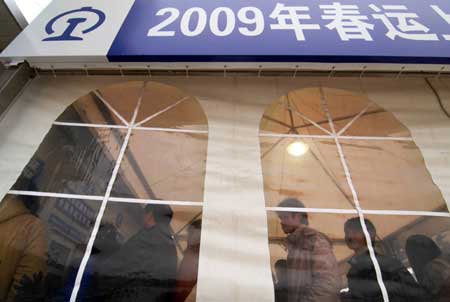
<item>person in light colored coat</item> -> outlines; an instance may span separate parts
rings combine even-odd
[[[30,209],[26,207],[27,201],[27,196],[20,197],[7,195],[0,204],[0,302],[23,301],[27,297],[27,301],[42,299],[41,295],[43,291],[43,287],[47,269],[47,234],[46,229],[42,221],[31,213]]]
[[[287,273],[288,295],[288,302],[335,302],[339,301],[340,276],[339,278],[337,261],[332,248],[332,243],[326,235],[308,226],[308,217],[306,213],[294,212],[280,212],[278,214],[282,228],[287,237]],[[282,200],[278,207],[300,208],[304,208],[303,203],[298,200],[293,198]]]

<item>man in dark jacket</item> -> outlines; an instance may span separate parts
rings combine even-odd
[[[306,213],[296,212],[288,212],[280,211],[278,213],[283,231],[287,236],[287,272],[288,302],[336,302],[340,299],[338,293],[340,285],[340,281],[336,258],[333,251],[331,242],[327,236],[308,226],[308,217]],[[282,201],[278,207],[299,208],[304,208],[303,203],[293,198],[289,198]]]
[[[274,284],[275,290],[275,302],[287,302],[288,300],[288,296],[287,275],[287,261],[284,259],[280,259],[275,263],[275,267],[276,283]]]
[[[171,208],[166,205],[162,205],[148,204],[144,210],[144,221],[143,228],[126,242],[117,253],[108,259],[100,270],[102,289],[109,293],[105,301],[116,302],[128,301],[143,302],[162,302],[171,301],[175,290],[175,284],[177,269],[177,255],[175,243],[170,230],[170,224],[173,214]]]
[[[359,217],[355,217],[347,221],[344,227],[346,245],[355,252],[355,255],[348,261],[351,267],[347,274],[349,291],[341,295],[341,301],[348,302],[382,302],[383,299],[372,260],[368,251],[366,241]],[[383,280],[389,297],[389,301],[394,302],[407,302],[420,301],[422,293],[413,277],[401,263],[392,257],[376,253],[376,258],[379,264]],[[364,221],[372,242],[375,242],[376,236],[376,229],[370,220],[366,219]]]

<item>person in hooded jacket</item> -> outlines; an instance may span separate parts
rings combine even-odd
[[[341,301],[346,302],[380,302],[384,301],[383,295],[378,282],[377,275],[372,259],[369,253],[365,235],[359,217],[355,217],[346,221],[344,228],[346,245],[356,253],[349,259],[350,268],[347,274],[348,285],[349,291],[341,295]],[[379,265],[383,282],[390,302],[422,302],[423,292],[407,269],[397,260],[391,256],[382,254],[375,251],[375,257]],[[372,222],[368,219],[364,219],[365,224],[373,245],[376,238],[376,229]]]
[[[44,288],[44,281],[47,270],[47,234],[46,229],[42,221],[34,215],[38,204],[37,197],[24,196],[7,195],[0,204],[0,302],[25,301],[41,301],[43,298]]]
[[[422,301],[437,302],[446,302],[450,301],[450,255],[443,252],[435,242],[430,238],[424,235],[412,235],[407,239],[406,246],[406,252],[410,263],[420,285],[426,292],[425,297]]]

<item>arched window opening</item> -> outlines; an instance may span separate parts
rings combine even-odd
[[[135,81],[118,84],[93,91],[77,100],[58,117],[36,152],[9,193],[0,203],[0,251],[7,267],[0,269],[0,300],[20,301],[25,297],[38,301],[68,301],[72,299],[92,301],[109,301],[113,298],[135,301],[141,299],[164,301],[194,301],[197,277],[208,132],[207,118],[199,102],[194,98],[173,87],[154,82]]]
[[[407,245],[408,239],[417,234],[435,242],[444,255],[450,252],[448,241],[450,218],[446,204],[439,189],[434,183],[426,167],[424,160],[409,131],[396,117],[363,95],[337,89],[317,87],[292,91],[272,103],[265,111],[260,124],[261,163],[263,172],[265,197],[268,214],[269,239],[272,269],[274,273],[276,298],[281,301],[288,296],[294,300],[301,295],[309,295],[313,300],[334,301],[347,301],[381,299],[388,297],[406,299],[424,299],[415,280],[421,273],[413,259],[419,252]]]

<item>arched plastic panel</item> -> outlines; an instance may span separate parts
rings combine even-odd
[[[92,278],[92,273],[108,275],[103,263],[122,247],[129,247],[132,240],[146,224],[144,207],[148,204],[161,204],[171,207],[173,214],[170,225],[172,245],[165,253],[153,254],[150,247],[141,252],[149,257],[161,257],[160,264],[171,268],[170,272],[160,271],[161,279],[170,279],[168,291],[195,299],[194,287],[196,283],[208,136],[208,121],[200,103],[193,97],[174,87],[154,82],[134,81],[101,88],[79,98],[59,116],[10,192],[0,204],[0,237],[5,244],[0,243],[0,250],[10,253],[5,260],[10,267],[0,273],[0,299],[25,295],[37,300],[44,295],[46,299],[60,299],[67,301],[74,296],[74,284],[79,281],[75,296],[92,298],[110,294]],[[134,266],[152,273],[150,265],[145,259],[123,259],[116,255],[115,267],[123,267],[118,271],[123,283],[132,276],[130,268]],[[159,252],[162,242],[146,242]],[[29,254],[28,263],[21,263],[18,255]],[[182,281],[178,280],[177,264],[180,268]]]
[[[147,82],[144,89],[143,82],[127,82],[99,89],[79,98],[61,114],[20,178],[33,178],[34,190],[46,192],[92,195],[103,195],[109,179],[102,176],[111,174],[133,114],[141,96],[142,100],[133,130],[119,173],[119,179],[112,188],[114,197],[152,198],[176,200],[202,201],[208,124],[206,116],[197,100],[173,87],[155,82]],[[29,190],[18,183],[13,188],[17,190]]]
[[[277,214],[279,202],[287,198],[297,198],[307,208],[302,210],[309,218],[310,227],[326,235],[333,244],[332,248],[339,267],[339,279],[343,280],[340,287],[345,293],[348,289],[346,275],[349,268],[347,262],[353,255],[353,251],[347,246],[344,236],[344,222],[361,213],[373,222],[377,232],[376,249],[394,256],[407,265],[408,261],[405,254],[405,246],[408,236],[417,233],[436,238],[450,225],[447,207],[440,190],[434,183],[428,171],[420,150],[415,143],[409,130],[392,114],[363,95],[337,89],[316,87],[292,91],[276,100],[265,110],[260,125],[261,160],[264,180],[265,201],[268,208],[269,238],[272,264],[281,259],[286,259],[286,235],[283,231]],[[446,251],[450,250],[448,244],[442,243],[441,247]]]

